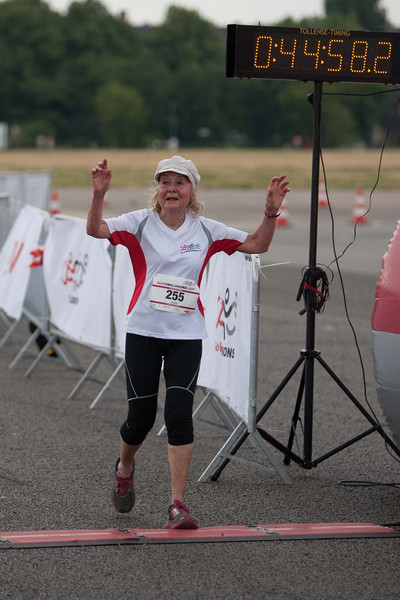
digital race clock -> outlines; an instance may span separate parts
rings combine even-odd
[[[273,79],[292,79],[306,81],[392,83],[400,83],[400,32],[367,32],[318,28],[298,28],[234,25],[228,25],[227,32],[226,77]]]

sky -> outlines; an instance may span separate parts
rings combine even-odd
[[[162,23],[165,18],[168,7],[172,5],[181,6],[190,10],[195,10],[204,18],[219,26],[224,27],[229,23],[254,25],[260,23],[264,25],[273,24],[287,16],[291,16],[295,19],[310,16],[323,14],[324,0],[318,0],[100,0],[111,14],[117,15],[124,11],[129,22],[136,26],[145,24],[154,25]],[[400,28],[400,0],[381,0],[380,6],[385,8],[388,19],[393,25]],[[54,10],[63,13],[70,6],[71,0],[46,0],[48,5]]]

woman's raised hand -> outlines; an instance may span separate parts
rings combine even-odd
[[[107,159],[106,158],[99,162],[92,170],[92,179],[93,187],[95,192],[100,192],[105,194],[109,188],[112,175],[112,171],[108,167]]]
[[[265,209],[268,214],[273,214],[278,212],[281,205],[286,195],[290,190],[289,183],[285,174],[281,175],[281,176],[272,178],[268,187],[267,192]]]

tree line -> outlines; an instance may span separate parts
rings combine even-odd
[[[167,140],[179,140],[180,146],[247,146],[258,147],[305,146],[312,136],[312,110],[306,98],[313,88],[312,84],[292,81],[226,79],[225,74],[225,32],[193,11],[171,5],[163,23],[153,27],[135,27],[120,16],[111,15],[99,0],[72,1],[65,15],[55,12],[42,0],[6,0],[0,3],[0,121],[8,124],[10,147],[32,147],[40,140],[55,140],[57,147],[144,147],[162,145]],[[379,142],[393,106],[393,93],[369,96],[327,96],[324,102],[322,121],[322,142],[331,147],[356,144],[371,145]],[[389,28],[378,0],[325,0],[325,16],[298,21],[287,19],[278,24],[290,26],[336,27],[354,29]],[[376,92],[381,86],[333,84],[328,89],[349,93]]]

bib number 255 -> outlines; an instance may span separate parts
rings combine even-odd
[[[179,292],[175,290],[168,289],[166,292],[166,298],[174,301],[183,302],[184,300],[184,293],[181,291]]]
[[[165,311],[183,314],[190,314],[194,312],[199,298],[200,291],[198,286],[195,281],[183,278],[157,273],[154,277],[151,292],[150,303],[153,308],[157,310]]]

